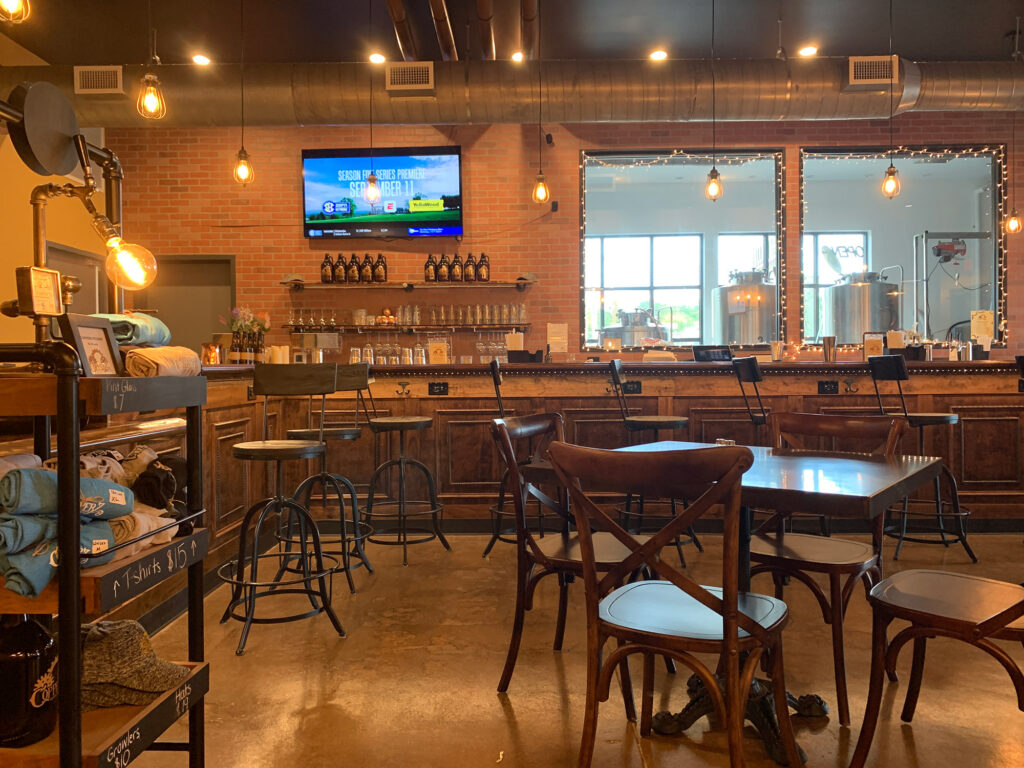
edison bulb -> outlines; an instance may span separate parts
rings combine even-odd
[[[108,254],[105,263],[105,270],[108,277],[114,284],[127,290],[138,290],[148,287],[155,279],[157,272],[156,259],[149,250],[137,244],[127,243],[115,236],[107,241]]]
[[[12,23],[20,23],[25,21],[31,16],[31,8],[29,0],[0,0],[0,20],[6,21]]]
[[[705,197],[710,201],[714,202],[722,196],[724,189],[720,174],[714,166],[713,166],[707,177],[705,189]]]
[[[363,191],[363,197],[366,202],[373,204],[380,200],[381,196],[381,191],[379,186],[377,177],[372,172],[367,176],[366,184]]]
[[[1009,216],[1006,220],[1004,226],[1005,232],[1008,234],[1019,234],[1024,226],[1016,208],[1014,208]]]
[[[254,177],[254,173],[249,156],[243,146],[237,153],[233,173],[234,180],[240,184],[245,185],[253,181]]]
[[[550,192],[543,174],[538,174],[532,192],[532,200],[536,203],[546,203],[550,198]]]
[[[148,72],[142,79],[142,86],[137,103],[137,110],[142,117],[149,119],[162,119],[166,114],[166,102],[162,93],[158,76]]]
[[[890,199],[895,198],[901,192],[901,184],[899,179],[898,172],[891,163],[884,175],[881,187],[882,194]]]

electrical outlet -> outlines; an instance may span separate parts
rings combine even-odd
[[[448,395],[449,386],[447,382],[428,382],[428,395],[433,396],[443,396]]]
[[[821,395],[838,394],[839,392],[838,381],[832,380],[818,380],[818,394]]]
[[[642,390],[642,382],[638,380],[633,381],[624,381],[622,388],[624,394],[641,394]]]

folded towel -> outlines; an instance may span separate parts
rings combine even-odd
[[[93,455],[88,454],[80,456],[80,473],[82,477],[105,479],[122,486],[128,486],[126,474],[120,462],[107,455]],[[43,463],[44,468],[51,471],[57,471],[58,459],[52,458]]]
[[[27,549],[20,553],[0,554],[0,575],[4,576],[6,588],[20,595],[28,597],[36,597],[47,585],[56,573],[58,560],[57,543],[55,539],[49,539],[38,543],[34,548]],[[104,521],[94,521],[82,525],[80,543],[81,553],[101,553],[113,546],[114,540],[110,525]],[[82,567],[92,567],[110,562],[113,558],[112,554],[82,560]]]
[[[57,488],[58,478],[56,473],[40,469],[16,469],[0,478],[0,505],[11,515],[35,514],[56,515],[58,507],[57,498]],[[88,519],[118,517],[131,513],[134,503],[134,495],[131,490],[106,480],[82,477],[80,481],[80,513],[84,521]]]
[[[20,468],[37,468],[41,466],[41,460],[36,454],[13,454],[4,457],[0,457],[0,477],[10,471]]]
[[[0,514],[0,554],[6,554],[19,553],[43,541],[56,538],[57,534],[57,517],[47,517],[35,515],[16,515]]]
[[[109,319],[113,328],[116,341],[120,345],[135,345],[155,347],[167,345],[171,340],[171,334],[167,325],[157,318],[143,313],[129,313],[127,314],[96,314],[91,316]]]
[[[188,348],[175,346],[147,349],[143,348],[131,350],[125,358],[125,366],[129,375],[135,377],[176,376],[192,376],[199,375],[201,371],[200,357],[192,350]]]

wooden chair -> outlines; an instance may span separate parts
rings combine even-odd
[[[979,648],[993,657],[1005,668],[1013,684],[1019,709],[1024,711],[1024,675],[1005,649],[992,641],[999,640],[1024,643],[1024,586],[970,575],[930,570],[909,570],[896,573],[873,587],[867,597],[873,610],[872,655],[869,690],[864,721],[851,762],[851,768],[862,768],[868,755],[877,724],[883,690],[883,671],[892,682],[897,680],[895,669],[898,655],[903,645],[912,640],[914,649],[911,674],[901,718],[905,722],[911,722],[917,703],[923,672],[927,639],[938,636],[957,639]],[[887,643],[887,628],[895,618],[911,622]]]
[[[767,596],[739,592],[740,477],[754,462],[750,450],[743,447],[715,447],[682,451],[628,453],[552,443],[548,451],[556,471],[569,492],[584,562],[588,648],[587,699],[578,765],[587,768],[593,757],[599,702],[607,699],[614,668],[629,672],[623,662],[635,653],[643,656],[641,735],[649,735],[652,721],[654,656],[665,655],[693,670],[707,688],[720,721],[727,724],[731,767],[742,766],[743,724],[751,681],[763,656],[770,670],[779,728],[789,765],[798,766],[802,763],[789,717],[784,680],[781,631],[789,616],[784,602]],[[722,587],[700,586],[659,556],[661,551],[681,531],[712,509],[720,510],[724,521]],[[645,542],[635,539],[590,497],[591,492],[628,490],[651,496],[692,498],[692,504]],[[598,569],[591,526],[628,547],[630,554],[602,574]],[[712,653],[718,655],[724,686],[694,653]],[[625,584],[630,573],[645,565],[663,579]],[[615,650],[603,657],[603,647],[611,637],[618,641]],[[739,652],[748,652],[741,665]]]
[[[554,645],[554,650],[561,650],[565,626],[569,584],[575,576],[582,576],[583,564],[578,535],[569,530],[568,502],[563,490],[557,499],[552,499],[533,483],[516,456],[514,445],[525,440],[533,440],[535,456],[541,454],[555,441],[564,441],[563,417],[557,413],[544,413],[520,417],[493,420],[491,430],[499,453],[509,473],[509,491],[513,500],[517,554],[517,582],[515,616],[505,664],[498,686],[498,692],[506,692],[513,673],[520,644],[526,611],[530,610],[538,583],[548,575],[557,575],[559,585],[559,603]],[[563,532],[542,538],[535,536],[527,524],[526,505],[532,497],[562,516]],[[606,569],[628,555],[629,550],[606,533],[594,537],[598,568]]]
[[[839,721],[843,725],[850,725],[844,658],[843,618],[852,593],[858,582],[863,580],[866,592],[881,579],[881,548],[883,517],[874,521],[873,542],[866,543],[838,538],[784,532],[785,510],[779,510],[751,539],[752,576],[761,573],[772,573],[775,585],[775,596],[781,600],[785,583],[790,576],[806,585],[818,601],[824,621],[831,626]],[[835,450],[838,446],[850,447],[850,441],[862,452],[892,456],[907,424],[903,418],[896,416],[874,416],[860,417],[799,413],[772,413],[768,420],[774,450]],[[827,594],[809,574],[825,574],[828,578]],[[766,534],[773,520],[776,524],[775,534]],[[821,447],[821,440],[827,440],[827,446]]]

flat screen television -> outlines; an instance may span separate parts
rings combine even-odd
[[[458,236],[463,234],[463,217],[461,191],[461,146],[436,146],[432,147],[395,148],[365,149],[319,149],[302,151],[304,233],[307,238],[398,238],[433,236]],[[362,195],[371,169],[377,178],[381,193],[380,199],[371,205]]]

